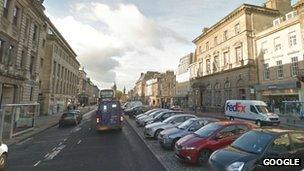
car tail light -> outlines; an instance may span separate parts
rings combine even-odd
[[[120,116],[120,121],[123,122],[123,118],[124,120],[123,116]]]
[[[100,118],[97,117],[96,119],[96,123],[99,123],[100,122]]]

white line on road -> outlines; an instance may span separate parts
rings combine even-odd
[[[34,168],[35,167],[40,164],[41,161],[38,161],[38,162],[34,164]]]
[[[62,142],[61,142],[57,145],[60,146],[62,145]]]
[[[46,158],[49,156],[49,153],[48,153],[43,157]]]
[[[65,142],[67,139],[66,137],[63,141]]]
[[[83,141],[81,140],[80,140],[76,143],[79,144]]]
[[[17,145],[21,145],[33,139],[32,136],[31,138],[27,138],[27,139],[16,144]]]

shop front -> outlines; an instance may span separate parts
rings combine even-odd
[[[296,81],[288,81],[290,82],[286,82],[274,84],[267,84],[255,86],[255,89],[257,93],[257,99],[260,100],[265,101],[272,110],[280,114],[284,112],[284,105],[283,101],[299,101],[299,93],[300,87],[298,82]]]

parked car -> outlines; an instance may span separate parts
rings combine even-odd
[[[204,117],[206,118],[193,118],[189,119],[176,127],[169,129],[167,129],[159,133],[158,140],[161,146],[166,149],[174,149],[175,144],[179,139],[196,131],[202,127],[208,124],[208,123],[220,121],[218,119],[212,118],[208,118]]]
[[[144,133],[145,137],[150,138],[158,139],[157,138],[160,132],[166,129],[172,128],[179,125],[180,124],[187,120],[191,118],[195,118],[196,117],[195,115],[183,114],[177,114],[179,115],[175,115],[168,118],[163,121],[159,122],[156,122],[145,126]]]
[[[135,119],[137,119],[143,116],[147,116],[153,112],[158,111],[156,110],[160,110],[160,108],[154,108],[156,109],[151,109],[143,113],[136,115]]]
[[[75,112],[71,111],[69,112],[63,113],[59,120],[59,127],[62,127],[66,125],[78,125],[81,121],[81,117]]]
[[[230,144],[241,135],[251,129],[250,125],[244,122],[238,121],[224,121],[220,122],[216,122],[208,124],[193,133],[186,136],[177,141],[175,145],[175,156],[181,161],[189,163],[193,163],[203,164],[207,162],[212,152],[216,150],[224,147]]]
[[[139,114],[143,113],[149,110],[149,106],[145,105],[140,105],[142,106],[136,106],[129,109],[126,109],[124,112],[124,114],[128,115],[129,117],[134,118],[134,116],[138,115]]]
[[[228,170],[250,171],[255,170],[277,170],[275,171],[286,170],[291,171],[296,170],[300,170],[304,168],[304,131],[291,130],[275,129],[260,129],[250,131],[244,134],[236,140],[229,146],[223,149],[217,150],[210,156],[209,163],[212,168],[217,171]],[[263,159],[269,159],[271,158],[288,159],[293,158],[297,158],[302,159],[302,167],[292,166],[263,166]]]
[[[176,105],[171,107],[170,106],[170,110],[178,111],[182,111],[182,108],[180,106]]]
[[[278,115],[271,112],[266,103],[262,101],[250,100],[228,100],[225,104],[225,116],[231,120],[238,119],[252,121],[258,125],[258,126],[267,125],[272,125],[274,124],[279,125],[280,121],[279,122],[279,117]]]
[[[141,101],[129,101],[131,102],[126,102],[123,106],[122,108],[124,111],[132,108],[138,106],[142,106],[143,105]]]
[[[137,126],[142,127],[140,126],[145,126],[147,122],[159,115],[161,113],[166,111],[170,111],[167,109],[160,109],[158,110],[157,110],[146,116],[143,116],[136,119]]]
[[[153,123],[157,122],[161,122],[170,117],[174,115],[180,114],[184,114],[185,113],[181,111],[177,111],[167,110],[162,112],[156,116],[152,118],[148,119],[145,120],[145,124],[144,125],[152,124]]]
[[[8,149],[7,145],[0,141],[0,171],[1,171],[5,169],[7,165]]]

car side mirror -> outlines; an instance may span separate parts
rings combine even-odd
[[[188,130],[192,132],[197,130],[193,127],[190,127]]]

